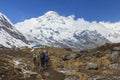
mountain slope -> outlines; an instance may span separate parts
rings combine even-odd
[[[85,30],[81,32],[82,33],[76,32],[74,33],[74,37],[85,47],[83,48],[89,49],[102,45],[106,43],[110,43],[110,41],[108,40],[99,33],[97,31],[93,31]]]
[[[27,44],[26,45],[27,41],[23,35],[16,29],[10,21],[4,14],[0,13],[0,40],[1,38],[0,43],[1,44],[7,47],[18,46],[26,46]]]
[[[83,40],[80,36],[79,39],[75,36],[73,35],[77,32],[80,33],[76,35],[81,36],[83,31],[88,32],[91,34],[94,34],[90,38],[88,33],[87,39],[84,35],[84,40],[91,43],[95,45],[91,48],[101,45],[107,42],[120,42],[120,29],[118,26],[116,31],[116,29],[109,29],[109,25],[106,24],[108,23],[102,22],[98,22],[100,23],[94,22],[90,22],[83,20],[85,19],[80,18],[76,20],[74,20],[74,16],[69,16],[67,17],[61,16],[57,13],[53,11],[50,11],[44,14],[44,15],[37,18],[33,18],[23,21],[25,22],[20,22],[16,24],[15,25],[18,30],[24,34],[27,39],[31,44],[32,45],[44,45],[61,47],[62,46],[66,47],[81,48],[85,48],[86,46],[87,45],[83,42],[80,41]],[[86,48],[90,48],[90,45],[92,44],[89,44],[89,47]],[[96,40],[96,37],[97,39],[101,39],[100,40]],[[114,24],[109,24],[112,25]],[[97,36],[93,36],[95,35],[96,35]],[[94,37],[95,39],[93,39]],[[95,31],[97,32],[94,32]]]

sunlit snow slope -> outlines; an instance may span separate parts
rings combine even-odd
[[[92,22],[86,21],[82,18],[77,18],[79,19],[75,20],[73,15],[67,17],[63,16],[60,16],[57,12],[51,11],[46,12],[43,16],[39,16],[38,18],[33,18],[23,21],[25,22],[20,22],[16,24],[15,25],[18,30],[24,34],[24,35],[31,44],[32,45],[46,45],[50,46],[65,47],[69,47],[85,49],[91,48],[102,45],[102,44],[107,43],[113,42],[115,43],[120,42],[120,26],[119,28],[120,23],[119,22],[117,23],[97,22],[95,21]]]
[[[25,43],[28,43],[24,36],[16,29],[10,21],[4,14],[0,13],[0,44],[7,47],[11,47],[14,46],[18,47],[25,46],[29,46]]]

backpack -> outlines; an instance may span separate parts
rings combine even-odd
[[[45,60],[49,60],[49,58],[48,54],[45,54]]]
[[[45,53],[40,53],[40,59],[43,60],[44,60],[45,56]]]

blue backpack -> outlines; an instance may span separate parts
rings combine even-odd
[[[45,54],[45,60],[49,60],[49,58],[48,54]]]

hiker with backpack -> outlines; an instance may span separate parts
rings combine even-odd
[[[33,60],[34,64],[36,64],[37,56],[35,52],[33,55]]]
[[[41,70],[43,70],[47,69],[48,65],[49,57],[48,52],[45,51],[47,50],[43,50],[42,54],[41,52],[40,55],[40,60],[41,66]]]
[[[44,70],[45,64],[45,52],[47,51],[43,50],[44,51],[40,52],[40,62],[41,70]]]
[[[50,58],[48,54],[48,52],[46,52],[45,55],[45,69],[47,69],[48,65],[49,58]]]

